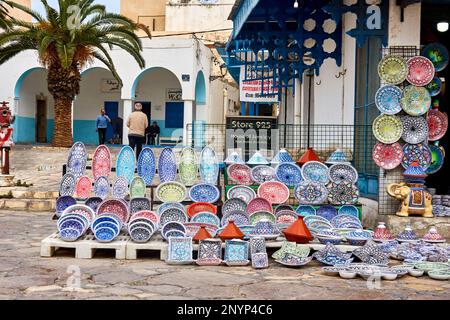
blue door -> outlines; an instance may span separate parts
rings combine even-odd
[[[119,102],[115,101],[109,101],[104,103],[104,106],[106,114],[112,121],[118,117]],[[106,133],[106,142],[110,141],[113,137],[114,133],[113,128],[111,124],[108,124],[107,130]]]
[[[165,126],[167,128],[183,128],[184,126],[184,102],[166,102]]]

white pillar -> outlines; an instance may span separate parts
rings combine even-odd
[[[128,131],[127,122],[129,117],[133,110],[133,101],[129,99],[127,99],[123,101],[123,144],[126,145],[129,143],[128,138]]]
[[[294,124],[296,125],[301,124],[301,96],[302,98],[301,89],[301,84],[300,79],[295,79],[295,86],[294,105]]]
[[[183,139],[183,144],[186,145],[187,145],[188,139],[188,134],[187,125],[190,124],[192,125],[193,121],[193,103],[195,103],[191,100],[185,100],[184,103],[184,120]]]

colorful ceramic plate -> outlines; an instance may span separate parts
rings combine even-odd
[[[226,226],[232,219],[237,226],[248,225],[249,223],[249,216],[243,211],[234,211],[224,214],[221,220],[221,224],[222,226]]]
[[[280,163],[276,168],[276,177],[278,181],[282,182],[288,186],[295,186],[299,184],[303,179],[302,172],[299,166],[293,163],[290,163],[286,162],[284,163]]]
[[[160,223],[163,227],[166,223],[172,222],[175,222],[184,223],[188,221],[188,218],[184,211],[178,208],[172,207],[173,208],[168,208],[161,213],[160,218]]]
[[[67,163],[67,173],[71,174],[78,178],[84,175],[86,170],[87,158],[87,154],[85,146],[82,142],[75,142],[69,152]]]
[[[376,92],[375,101],[377,107],[381,112],[389,115],[393,115],[399,113],[402,109],[401,104],[401,100],[403,93],[399,87],[391,85],[387,85],[382,87]]]
[[[165,211],[166,209],[171,208],[177,208],[183,211],[184,213],[185,209],[183,205],[183,204],[176,202],[167,202],[162,204],[157,208],[157,212],[158,216],[161,216],[161,213]]]
[[[305,216],[316,215],[316,209],[313,207],[309,205],[301,205],[297,207],[296,212],[299,215],[305,217]]]
[[[402,161],[403,157],[403,151],[402,147],[399,143],[389,144],[377,143],[374,147],[372,155],[373,155],[373,159],[376,164],[381,168],[385,170],[390,170],[394,169],[400,165]]]
[[[157,227],[159,224],[159,217],[155,212],[148,210],[142,210],[135,213],[131,216],[129,224],[133,221],[137,219],[144,218],[151,220]]]
[[[156,174],[156,161],[155,156],[151,148],[145,147],[147,148],[143,148],[139,156],[137,164],[137,171],[139,176],[144,179],[145,182],[147,186],[151,185]]]
[[[92,198],[87,199],[85,203],[85,205],[90,207],[94,212],[96,212],[98,207],[103,201],[104,200],[98,197],[90,197]]]
[[[102,176],[109,177],[111,170],[112,163],[110,151],[108,147],[104,145],[99,145],[96,149],[93,155],[92,160],[92,171],[94,179],[95,180]]]
[[[215,214],[208,212],[202,212],[195,214],[190,220],[190,222],[202,223],[215,225],[218,227],[219,227],[221,223],[220,218],[215,215]]]
[[[334,217],[338,215],[337,209],[333,206],[329,205],[323,205],[325,206],[320,206],[316,211],[316,215],[324,218],[331,222]]]
[[[343,205],[338,211],[338,215],[342,215],[342,214],[354,216],[358,218],[359,220],[359,212],[358,208],[352,205]]]
[[[220,196],[220,192],[218,188],[214,185],[205,183],[201,183],[203,184],[198,184],[191,187],[189,191],[189,196],[193,202],[204,202],[213,203],[219,200]]]
[[[197,181],[198,167],[196,157],[194,149],[188,147],[184,147],[181,153],[179,168],[179,173],[180,181],[187,186],[193,185]]]
[[[329,176],[331,181],[334,182],[338,182],[346,180],[355,183],[357,183],[358,179],[358,173],[357,171],[352,165],[348,164],[333,164],[329,169]]]
[[[391,144],[397,142],[401,137],[403,132],[403,128],[401,120],[399,117],[392,115],[388,115],[382,114],[375,119],[373,123],[373,133],[376,139],[381,142],[387,144]]]
[[[237,211],[241,211],[246,212],[247,207],[247,203],[243,200],[238,198],[232,198],[234,199],[229,199],[226,201],[225,202],[222,207],[222,213],[223,215],[227,213]]]
[[[146,191],[146,184],[143,178],[142,178],[138,176],[132,179],[130,186],[130,195],[132,198],[139,197],[145,197]]]
[[[431,154],[431,163],[427,170],[426,171],[427,174],[433,174],[439,171],[442,167],[443,166],[444,162],[445,155],[441,147],[436,146],[432,145],[427,146],[430,148]]]
[[[258,197],[267,199],[271,204],[280,204],[284,203],[289,199],[290,193],[288,187],[284,184],[280,182],[274,181],[270,181],[264,183],[259,186],[257,194],[258,194]]]
[[[435,141],[439,140],[444,137],[448,129],[448,118],[447,114],[439,111],[440,110],[433,109],[428,112],[427,119],[428,127],[429,131],[429,135],[428,139],[431,141]]]
[[[163,202],[181,202],[185,200],[187,192],[185,186],[178,182],[172,181],[168,181],[170,182],[165,182],[159,185],[156,190],[156,195],[159,200]]]
[[[249,185],[253,184],[253,181],[251,175],[251,168],[248,166],[244,164],[232,164],[227,168],[227,172],[229,179],[230,179],[236,183],[242,185]]]
[[[170,148],[164,148],[161,153],[159,157],[158,164],[158,171],[160,182],[166,182],[173,181],[176,179],[177,169],[177,164],[175,155],[172,149]]]
[[[440,94],[442,87],[442,82],[439,77],[435,76],[431,82],[426,86],[426,88],[429,92],[431,97],[437,96]]]
[[[394,85],[400,84],[405,81],[408,74],[408,67],[407,63],[404,58],[398,56],[394,56],[388,55],[383,58],[380,62],[378,66],[378,73],[381,79],[387,83]]]
[[[124,177],[129,184],[134,177],[135,171],[136,159],[135,154],[132,148],[128,146],[124,146],[120,151],[117,157],[116,164],[116,177]]]
[[[403,126],[403,130],[402,139],[406,142],[411,144],[415,144],[420,143],[424,141],[428,138],[428,125],[426,119],[423,117],[407,116],[403,116],[402,119]]]
[[[429,84],[433,80],[435,73],[435,69],[433,64],[430,60],[425,57],[421,56],[417,56],[410,58],[407,62],[408,67],[409,71],[406,79],[410,83],[415,86],[425,86]]]
[[[239,185],[233,187],[229,189],[227,193],[227,197],[228,199],[235,198],[239,198],[243,200],[248,204],[252,199],[256,198],[256,192],[251,188],[247,186],[239,186]]]
[[[207,146],[202,151],[200,157],[200,177],[202,182],[206,183],[217,184],[218,179],[219,175],[219,164],[215,152],[212,148]]]
[[[324,164],[320,162],[316,161],[310,161],[306,163],[305,163],[302,168],[302,175],[306,181],[316,182],[324,184],[327,184],[329,181],[328,171],[328,167]]]
[[[432,62],[434,66],[436,71],[439,72],[446,68],[448,64],[449,60],[449,53],[446,47],[439,43],[432,43],[428,45],[422,50],[422,56],[426,57],[427,58]]]
[[[65,174],[62,178],[60,183],[59,192],[60,196],[73,196],[75,193],[77,181],[77,179],[74,175],[70,174]]]
[[[133,198],[131,199],[129,204],[130,210],[131,215],[141,211],[147,211],[151,210],[151,204],[150,199],[143,197],[139,197],[137,198]]]
[[[110,199],[102,202],[99,206],[97,210],[97,216],[103,215],[106,214],[113,214],[119,217],[121,220],[123,224],[127,223],[129,219],[130,213],[129,215],[129,210],[127,205],[124,201],[117,199]]]
[[[197,202],[192,204],[191,204],[187,207],[186,211],[188,216],[191,217],[197,213],[202,212],[210,212],[214,214],[217,214],[217,207],[207,202]]]
[[[276,217],[273,213],[266,211],[257,211],[259,212],[255,212],[249,215],[249,222],[251,225],[255,225],[258,222],[264,220],[268,220],[273,223],[275,224],[276,222]]]
[[[339,183],[332,182],[329,187],[329,192],[328,199],[330,203],[336,205],[355,204],[358,202],[359,196],[359,191],[356,185],[349,181],[345,181],[337,182]]]
[[[85,199],[89,198],[91,196],[92,188],[92,183],[91,179],[87,176],[83,176],[78,179],[76,187],[76,193],[78,198]]]
[[[291,211],[295,212],[295,208],[294,210],[293,206],[285,204],[281,204],[283,205],[279,205],[273,210],[274,214],[275,214],[280,211],[284,210]]]
[[[261,184],[265,182],[275,180],[276,173],[274,168],[270,166],[263,165],[259,165],[254,167],[251,169],[251,176],[252,180],[256,182],[257,184]]]
[[[258,197],[253,199],[248,203],[247,208],[247,213],[250,214],[259,211],[267,211],[272,212],[273,208],[272,209],[272,205],[267,199]]]
[[[76,200],[71,196],[60,196],[56,201],[55,207],[57,213],[61,213],[69,207],[77,204]]]
[[[321,204],[325,203],[328,197],[328,190],[326,185],[320,183],[314,182],[302,181],[295,189],[294,194],[295,198],[299,201],[300,204]]]
[[[104,199],[108,197],[110,192],[110,183],[107,177],[103,176],[99,176],[95,181],[94,186],[94,192],[95,196],[100,198]]]
[[[115,181],[113,186],[113,190],[112,193],[114,198],[122,199],[125,198],[128,194],[129,193],[128,182],[125,177],[118,177]]]
[[[420,166],[425,170],[427,170],[431,163],[431,152],[429,147],[425,144],[405,144],[403,147],[403,151],[404,155],[402,161],[402,166],[406,169],[411,165],[413,161],[418,161]]]
[[[422,87],[418,87],[411,85],[404,88],[404,96],[402,99],[402,107],[404,111],[408,114],[412,116],[420,116],[426,113],[429,109],[431,105],[431,98],[430,94],[426,88]]]
[[[279,223],[285,223],[290,225],[291,224],[297,220],[298,218],[297,214],[295,212],[286,210],[283,210],[276,213],[276,222]]]

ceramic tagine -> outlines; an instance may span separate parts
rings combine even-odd
[[[268,165],[269,163],[266,158],[262,155],[260,151],[256,151],[253,155],[247,162],[247,164],[252,166],[259,165]]]
[[[304,221],[302,216],[299,216],[297,220],[293,223],[285,230],[283,232],[287,240],[290,241],[298,243],[308,243],[313,240],[313,237],[310,232]]]
[[[230,165],[236,163],[240,164],[244,164],[244,162],[240,156],[238,152],[235,151],[230,154],[229,155],[224,161],[224,162],[226,165]]]
[[[283,163],[294,163],[294,162],[291,156],[287,150],[282,148],[275,156],[272,160],[271,163],[271,165],[276,167],[278,164]]]
[[[418,241],[419,239],[419,238],[412,228],[411,225],[407,225],[403,231],[397,236],[397,241],[402,242],[410,242],[414,243]]]
[[[222,241],[236,239],[243,239],[245,235],[242,232],[236,225],[233,220],[229,220],[227,225],[218,236]]]
[[[341,149],[338,149],[332,153],[329,157],[326,162],[328,164],[332,164],[343,163],[350,164],[345,154]]]
[[[379,222],[377,227],[373,235],[373,239],[374,241],[383,242],[394,240],[394,239],[388,228],[386,226],[384,222]]]
[[[424,235],[423,239],[425,242],[434,243],[442,243],[446,241],[445,238],[440,235],[436,228],[437,227],[431,227],[428,232]]]
[[[199,242],[199,241],[212,238],[211,234],[207,231],[206,226],[202,225],[201,225],[199,229],[195,235],[194,234],[193,241],[195,242]]]
[[[297,160],[297,164],[301,166],[306,163],[312,161],[316,161],[321,162],[320,158],[317,155],[314,151],[313,148],[308,148],[308,150]]]

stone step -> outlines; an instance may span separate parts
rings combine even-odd
[[[0,188],[0,199],[30,199],[49,200],[53,200],[57,198],[59,194],[57,191],[34,191],[27,188],[19,188]]]
[[[38,212],[55,211],[55,200],[45,199],[31,199],[21,198],[19,199],[0,199],[0,209],[6,210],[23,211],[31,211]]]

